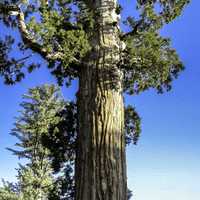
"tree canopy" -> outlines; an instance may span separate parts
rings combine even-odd
[[[4,76],[6,83],[12,84],[21,80],[25,76],[26,71],[31,72],[40,65],[33,63],[27,62],[34,52],[38,54],[47,61],[48,66],[61,85],[65,81],[68,85],[71,80],[78,77],[80,69],[84,67],[86,55],[94,48],[90,44],[92,33],[96,31],[98,25],[95,20],[101,11],[93,7],[92,1],[88,0],[76,1],[78,0],[52,0],[48,1],[42,0],[35,0],[31,1],[21,0],[11,0],[0,4],[1,21],[8,27],[12,29],[18,29],[21,35],[21,41],[17,44],[19,49],[22,53],[22,57],[18,59],[9,56],[14,44],[14,39],[11,35],[1,38],[1,59],[4,67],[1,67],[0,73]],[[179,16],[184,8],[189,2],[189,0],[137,0],[136,3],[137,16],[130,16],[126,19],[123,19],[123,23],[129,26],[130,32],[124,32],[120,28],[119,33],[121,39],[124,43],[120,57],[118,67],[124,71],[124,91],[131,95],[152,88],[156,88],[160,93],[165,89],[170,90],[172,80],[178,76],[179,72],[185,69],[176,52],[171,46],[169,38],[163,38],[159,33],[160,29],[167,23],[169,23]],[[116,16],[124,11],[119,3],[116,12]],[[118,16],[115,21],[119,21]]]

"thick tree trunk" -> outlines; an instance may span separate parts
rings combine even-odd
[[[76,191],[76,200],[127,200],[126,168],[125,149],[124,122],[124,108],[122,82],[122,72],[116,67],[120,57],[120,42],[118,37],[119,31],[115,23],[116,22],[116,15],[115,11],[116,7],[116,2],[113,0],[102,0],[94,3],[94,8],[99,10],[100,14],[96,22],[99,26],[98,30],[94,35],[92,43],[93,49],[92,53],[88,58],[88,65],[82,67],[80,74],[79,87],[79,91],[77,95],[78,101],[78,118],[79,122],[77,152],[75,173]]]

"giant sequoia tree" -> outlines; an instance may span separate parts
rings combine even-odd
[[[133,108],[129,107],[125,110],[123,97],[124,93],[134,95],[153,87],[160,92],[170,89],[172,80],[177,77],[183,66],[174,49],[170,47],[170,39],[159,36],[159,31],[165,23],[169,23],[181,14],[182,10],[189,0],[135,0],[136,9],[139,14],[122,20],[129,28],[130,32],[123,32],[120,28],[120,13],[124,11],[117,0],[7,0],[0,3],[1,22],[9,28],[18,30],[21,36],[21,41],[17,41],[17,45],[11,35],[2,37],[0,43],[1,48],[0,53],[1,60],[0,65],[0,74],[4,76],[6,84],[13,84],[23,79],[27,71],[31,72],[40,65],[32,59],[34,54],[38,54],[45,60],[50,70],[60,84],[66,83],[69,87],[72,79],[79,79],[79,88],[77,92],[78,124],[76,147],[75,182],[75,200],[126,200],[127,187],[126,180],[125,134],[127,130],[128,141],[136,142],[138,134],[138,117]],[[13,46],[21,52],[17,57],[12,57]],[[125,128],[125,122],[130,125]]]

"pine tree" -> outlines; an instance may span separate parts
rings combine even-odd
[[[22,109],[20,116],[16,118],[15,128],[12,130],[11,134],[17,137],[19,141],[15,145],[19,149],[8,149],[20,158],[25,158],[28,160],[26,165],[20,165],[18,172],[18,183],[17,183],[20,193],[19,197],[23,200],[46,200],[51,190],[53,190],[55,179],[53,176],[53,171],[49,154],[49,150],[43,146],[42,141],[42,137],[48,134],[49,126],[55,126],[59,122],[60,118],[56,117],[56,113],[64,109],[65,103],[61,96],[58,88],[53,85],[49,86],[45,85],[41,87],[37,87],[29,90],[28,95],[23,96],[24,100],[21,104]]]
[[[2,59],[0,73],[5,78],[5,83],[12,84],[22,80],[26,73],[25,68],[30,72],[39,67],[38,63],[31,63],[30,49],[47,61],[49,68],[60,84],[66,83],[68,87],[73,79],[79,79],[79,88],[77,92],[78,128],[76,146],[75,181],[75,200],[82,200],[126,200],[127,188],[125,146],[125,113],[123,96],[124,92],[131,95],[137,94],[150,88],[155,88],[160,93],[171,88],[171,82],[184,68],[175,50],[170,47],[170,39],[161,37],[158,31],[166,24],[178,17],[189,0],[139,0],[135,2],[139,17],[129,16],[124,23],[130,27],[130,32],[124,33],[120,28],[120,14],[123,9],[116,0],[34,0],[30,1],[22,0],[8,0],[0,4],[1,20],[5,25],[20,32],[22,41],[17,45],[23,53],[22,58],[11,58],[9,53],[15,40],[10,36],[2,39],[1,46],[3,47],[0,55]],[[128,109],[131,113],[126,116],[138,116],[133,109]],[[134,125],[129,130],[135,135]],[[135,143],[137,137],[131,137]],[[127,119],[131,124],[133,119]],[[138,122],[135,127],[138,131]]]
[[[2,180],[3,186],[0,187],[0,199],[3,200],[24,200],[20,197],[20,193],[17,185],[13,184],[14,183],[7,182],[4,180]]]

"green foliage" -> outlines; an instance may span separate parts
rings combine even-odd
[[[24,157],[32,160],[37,162],[37,159],[41,159],[49,154],[46,149],[44,149],[41,143],[41,138],[43,135],[48,133],[49,124],[54,124],[58,123],[58,118],[55,117],[55,114],[64,107],[64,102],[61,98],[61,94],[59,93],[57,88],[53,85],[51,86],[45,85],[42,87],[37,87],[29,90],[28,94],[23,96],[24,101],[20,104],[23,109],[20,116],[16,118],[15,128],[13,129],[11,134],[17,137],[21,142],[16,144],[16,146],[25,149],[21,151],[16,150],[12,150],[16,155],[20,157]]]
[[[149,32],[139,33],[134,36],[129,36],[126,40],[127,47],[126,52],[124,52],[126,56],[124,61],[126,69],[125,71],[124,86],[124,90],[130,94],[135,94],[150,88],[156,88],[159,92],[163,92],[164,89],[169,90],[171,89],[171,84],[172,80],[178,76],[180,72],[184,69],[183,65],[178,56],[175,50],[170,47],[170,39],[161,37],[157,32],[151,31],[147,31]]]
[[[0,75],[3,75],[5,80],[5,83],[9,84],[13,84],[14,82],[21,81],[21,80],[24,76],[24,73],[21,72],[21,69],[23,65],[24,64],[23,59],[18,61],[17,59],[11,58],[11,60],[8,56],[8,55],[11,50],[11,46],[13,45],[14,41],[14,40],[12,37],[8,36],[6,36],[4,40],[0,40]]]
[[[86,12],[83,2],[68,0],[70,1],[62,0],[51,0],[48,4],[41,0],[27,1],[18,0],[14,2],[10,1],[6,1],[5,5],[12,7],[12,5],[16,5],[20,4],[21,9],[25,15],[25,21],[27,30],[29,33],[28,37],[45,49],[45,54],[57,55],[59,51],[59,55],[56,60],[51,57],[46,58],[42,55],[43,58],[47,59],[48,65],[51,71],[57,78],[59,83],[62,84],[65,78],[73,79],[73,78],[77,77],[77,67],[82,65],[82,60],[90,49],[89,41],[88,38],[90,34],[86,34],[85,29],[92,28],[91,17],[86,16],[90,11]],[[39,67],[38,63],[31,64],[30,67],[28,60],[23,60],[24,62],[18,67],[17,76],[13,75],[14,68],[12,63],[9,62],[6,66],[1,68],[1,75],[5,77],[5,83],[10,84],[21,81],[25,74],[27,67],[28,72],[32,72],[35,68]],[[13,16],[9,16],[9,12],[0,4],[0,22],[1,18],[5,25],[13,29],[17,29],[17,17]],[[18,43],[19,51],[27,54],[29,46],[22,41]],[[6,55],[7,55],[6,60],[10,60],[9,52],[7,50]],[[14,47],[10,44],[10,50]],[[85,24],[82,24],[84,20]],[[82,8],[84,11],[81,12]]]
[[[138,19],[132,17],[128,17],[125,24],[130,26],[131,31],[122,38],[126,44],[126,48],[122,57],[121,65],[124,70],[125,75],[124,82],[124,90],[129,94],[133,94],[141,92],[150,88],[155,88],[161,93],[166,89],[167,91],[171,89],[171,83],[173,79],[178,77],[179,73],[184,69],[183,65],[178,56],[176,52],[171,46],[169,38],[163,38],[159,33],[160,30],[165,24],[170,22],[180,15],[183,9],[189,2],[188,0],[137,0],[137,10],[139,11],[140,15]]]
[[[171,87],[171,81],[178,76],[179,72],[183,70],[183,65],[176,52],[171,46],[169,38],[160,37],[159,30],[167,23],[169,23],[181,14],[183,9],[189,2],[189,0],[137,0],[137,5],[136,9],[139,13],[139,17],[131,16],[126,19],[125,23],[130,26],[130,33],[125,33],[121,32],[121,38],[126,44],[126,48],[121,55],[121,59],[118,65],[124,72],[124,90],[129,94],[134,94],[151,88],[155,88],[160,92],[164,91],[165,87],[168,91]],[[31,38],[45,48],[48,53],[53,54],[57,52],[61,53],[57,59],[53,60],[49,58],[46,59],[49,67],[52,73],[58,80],[59,84],[66,82],[68,85],[72,79],[77,78],[80,70],[85,64],[83,61],[91,50],[90,45],[90,41],[98,25],[95,21],[98,15],[96,10],[91,9],[87,1],[63,0],[52,0],[47,2],[42,0],[26,1],[16,0],[13,4],[22,3],[21,10],[25,13],[27,28]],[[27,67],[29,72],[40,66],[32,64],[29,67],[25,59],[17,65],[10,61],[8,54],[10,53],[4,50],[4,60],[7,60],[5,67],[1,68],[1,75],[5,77],[5,83],[12,84],[21,80],[25,75],[24,67]],[[0,12],[4,17],[2,19],[6,25],[15,28],[16,17],[6,18],[8,12],[0,7]],[[21,42],[19,50],[25,51],[30,47]],[[123,8],[118,4],[116,8],[116,13],[119,14]],[[7,4],[10,5],[12,1],[8,1]],[[12,48],[12,44],[10,44],[10,51]]]
[[[55,127],[61,120],[57,113],[62,111],[65,107],[65,103],[60,93],[58,88],[53,85],[43,85],[45,86],[33,88],[29,90],[28,94],[23,96],[24,100],[21,104],[22,110],[20,111],[21,115],[16,118],[15,128],[13,129],[11,134],[17,137],[19,141],[16,145],[17,149],[8,149],[20,158],[24,158],[28,159],[28,163],[25,165],[20,165],[18,172],[18,183],[17,183],[19,190],[20,197],[23,200],[35,200],[44,199],[48,198],[50,192],[54,191],[55,183],[57,183],[56,188],[60,184],[57,179],[62,179],[61,175],[57,178],[53,176],[52,162],[54,163],[51,158],[49,149],[44,146],[41,139],[49,134],[49,130],[51,126]],[[60,149],[60,147],[56,146],[56,148]],[[62,172],[58,171],[60,173]]]
[[[44,9],[41,13],[41,24],[33,16],[30,20],[27,25],[28,29],[42,46],[46,46],[45,47],[49,53],[58,51],[64,54],[59,60],[67,68],[70,64],[74,62],[74,59],[78,59],[83,57],[89,49],[89,44],[87,39],[87,35],[81,27],[81,25],[74,25],[69,21],[71,17],[70,9],[65,8],[59,8],[63,11],[60,14],[59,10],[53,9],[54,10]]]
[[[130,105],[129,104],[126,108],[125,106],[125,126],[126,140],[126,144],[131,144],[129,143],[137,144],[137,142],[139,138],[141,131],[141,120],[138,114],[135,109],[135,108]]]
[[[183,9],[190,1],[191,0],[137,0],[137,9],[141,11],[141,17],[153,25],[158,24],[158,23],[162,25],[165,23],[169,23],[181,14]]]
[[[11,57],[10,55],[12,52],[12,47],[15,42],[15,40],[12,36],[8,35],[6,35],[4,39],[5,40],[0,39],[0,75],[4,77],[4,81],[6,85],[7,84],[11,85],[21,81],[25,76],[24,66],[26,66],[29,73],[33,72],[32,71],[40,66],[39,64],[28,62],[30,63],[26,63],[27,59],[28,61],[31,56],[30,55],[24,56],[20,58]]]
[[[18,190],[17,186],[11,183],[7,182],[3,180],[2,181],[3,185],[4,186],[0,187],[0,199],[3,200],[23,200],[20,195]]]
[[[18,181],[18,186],[20,189],[20,195],[23,200],[35,200],[44,199],[48,197],[48,193],[53,187],[53,178],[52,176],[50,163],[47,160],[43,159],[43,160],[33,161],[25,166],[21,166],[18,170],[18,177],[17,175]]]
[[[61,111],[57,112],[55,116],[59,119],[57,124],[50,124],[49,130],[48,134],[43,135],[42,139],[42,143],[49,151],[49,159],[51,160],[54,173],[60,173],[63,175],[58,177],[54,185],[54,189],[50,193],[50,200],[59,199],[58,197],[61,197],[70,200],[74,198],[74,168],[75,160],[76,142],[77,120],[77,111],[76,104],[72,102],[67,102],[64,107]]]

